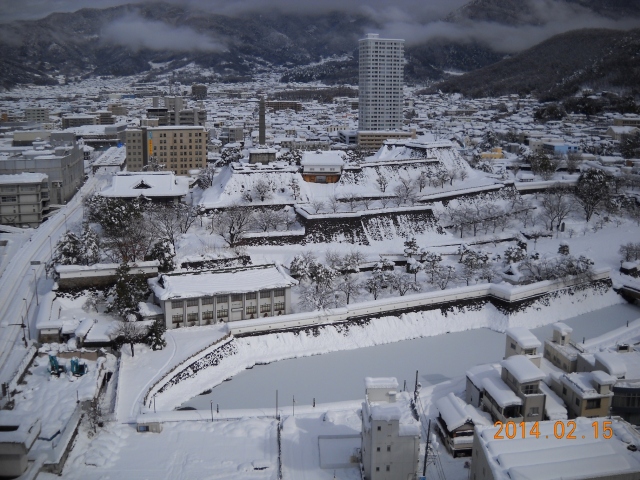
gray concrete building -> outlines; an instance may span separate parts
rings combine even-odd
[[[73,133],[59,132],[52,132],[50,139],[50,148],[39,147],[35,149],[18,152],[0,157],[0,175],[8,175],[22,173],[42,173],[48,175],[50,204],[62,204],[68,201],[77,192],[84,182],[84,155],[82,150],[75,141]]]
[[[25,121],[29,122],[42,123],[49,123],[50,119],[49,117],[50,113],[48,108],[40,107],[26,107],[24,113]]]
[[[35,228],[42,222],[44,214],[48,211],[49,203],[49,184],[47,175],[40,173],[20,173],[22,174],[0,175],[0,223],[20,227],[24,225]]]

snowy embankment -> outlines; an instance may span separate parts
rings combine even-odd
[[[479,328],[488,328],[501,332],[511,326],[522,326],[531,328],[559,321],[615,304],[624,303],[623,299],[611,289],[589,288],[562,294],[558,293],[537,300],[519,311],[509,314],[500,311],[489,302],[480,307],[455,307],[445,312],[440,309],[379,318],[357,325],[334,325],[314,328],[310,331],[275,333],[258,336],[233,339],[234,352],[222,358],[215,366],[199,369],[196,374],[180,379],[179,388],[170,388],[156,395],[156,410],[168,410],[256,364],[265,363],[291,358],[359,348],[411,339]]]

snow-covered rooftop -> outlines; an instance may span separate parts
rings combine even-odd
[[[483,379],[491,377],[500,379],[501,366],[494,364],[485,364],[481,365],[475,366],[466,371],[466,375],[469,380],[480,390],[483,386]]]
[[[492,398],[497,402],[499,406],[503,408],[514,405],[522,405],[522,400],[499,378],[487,377],[482,380],[482,385]]]
[[[536,336],[531,333],[527,328],[521,327],[511,327],[506,330],[506,334],[515,340],[521,347],[526,349],[537,348],[541,347],[541,343]]]
[[[326,166],[344,166],[344,160],[341,152],[337,151],[321,151],[319,152],[305,152],[302,157],[301,164],[303,166],[317,165]]]
[[[539,437],[530,436],[523,438],[496,440],[497,427],[476,426],[476,432],[483,452],[486,456],[494,478],[499,479],[532,479],[541,480],[595,478],[607,478],[619,475],[633,477],[640,471],[640,454],[627,448],[631,444],[638,446],[640,442],[640,437],[629,424],[621,420],[602,418],[597,419],[580,417],[576,419],[575,439],[557,438],[553,435],[554,421],[539,422]],[[594,420],[599,423],[599,432],[603,432],[604,421],[610,422],[614,434],[611,439],[604,439],[602,435],[594,436]]]
[[[102,190],[99,195],[110,197],[124,197],[131,198],[140,196],[151,197],[177,197],[184,196],[188,193],[189,187],[189,178],[175,176],[172,172],[168,171],[166,172],[117,172],[112,179],[112,185]]]
[[[479,412],[476,408],[471,405],[467,404],[461,399],[450,392],[449,394],[439,399],[435,402],[437,408],[446,424],[449,431],[453,431],[467,423],[471,423],[475,425],[493,425],[489,415]]]
[[[520,355],[515,355],[506,359],[501,362],[502,366],[508,370],[517,380],[520,384],[538,381],[543,379],[547,376],[543,371],[531,362],[528,357]]]
[[[364,381],[366,389],[380,388],[381,389],[398,389],[398,380],[394,377],[365,377]]]
[[[20,414],[10,411],[0,411],[0,444],[25,444],[28,449],[32,446],[40,432],[40,422],[38,418],[27,414]]]
[[[557,322],[553,324],[553,330],[560,332],[563,335],[567,335],[572,333],[573,329],[564,323],[562,322]]]
[[[158,299],[165,300],[176,298],[190,298],[223,294],[253,292],[266,289],[283,288],[296,285],[297,281],[292,278],[283,271],[281,267],[273,265],[260,265],[246,268],[207,273],[174,275],[162,275],[158,278],[150,279],[149,284]]]
[[[23,184],[40,183],[48,179],[48,175],[43,173],[28,173],[24,173],[16,174],[10,174],[0,175],[0,184],[6,185],[15,184]]]
[[[627,367],[620,354],[613,352],[596,352],[595,357],[596,361],[602,364],[607,370],[609,374],[618,378],[626,376],[627,371]]]

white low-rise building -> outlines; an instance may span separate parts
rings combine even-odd
[[[296,280],[287,275],[280,266],[271,264],[189,274],[162,275],[148,281],[154,295],[154,300],[162,307],[167,328],[176,328],[182,326],[204,325],[224,321],[236,321],[263,317],[291,314],[291,296],[290,287],[297,284]]]
[[[126,198],[131,198],[144,197],[158,202],[177,203],[186,196],[189,190],[189,179],[185,177],[177,176],[171,171],[163,171],[159,172],[117,172],[112,178],[112,184],[101,191],[99,194],[105,197]]]
[[[537,429],[532,430],[534,423],[526,423],[524,431],[519,424],[515,425],[518,434],[513,436],[513,427],[507,432],[505,426],[476,426],[475,431],[470,478],[476,480],[488,480],[529,479],[533,480],[604,479],[640,479],[640,434],[628,423],[618,418],[580,418],[574,419],[575,426],[564,421],[547,421],[536,423]]]

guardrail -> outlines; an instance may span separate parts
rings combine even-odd
[[[195,362],[201,357],[211,353],[211,351],[219,348],[231,337],[231,333],[227,333],[226,335],[220,338],[213,343],[203,348],[178,364],[157,380],[149,389],[145,395],[143,402],[145,406],[152,396],[172,379],[177,374],[181,372],[187,366]]]
[[[17,389],[19,383],[25,374],[26,370],[33,360],[37,353],[37,348],[32,345],[26,352],[11,380],[7,383],[6,390],[6,395],[3,394],[4,387],[0,392],[0,408],[4,407],[4,406],[11,397],[11,392]]]

